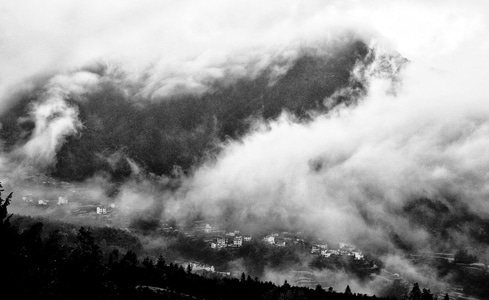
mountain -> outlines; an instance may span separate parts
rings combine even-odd
[[[230,139],[238,139],[252,129],[253,120],[274,120],[285,110],[298,118],[306,120],[311,112],[324,112],[328,110],[323,101],[337,91],[348,86],[360,93],[364,90],[363,83],[351,74],[358,62],[368,64],[369,49],[363,42],[355,40],[329,51],[314,48],[304,49],[292,62],[274,61],[253,77],[245,76],[230,83],[220,80],[212,81],[210,90],[200,95],[188,93],[156,99],[146,99],[138,95],[139,91],[127,92],[128,84],[111,75],[104,67],[90,68],[86,70],[105,79],[99,85],[83,94],[83,101],[68,96],[67,102],[77,110],[82,127],[76,134],[69,136],[56,154],[54,166],[47,169],[52,176],[66,180],[82,180],[99,173],[109,174],[115,180],[126,178],[132,173],[131,162],[157,175],[170,175],[177,165],[187,171],[210,155],[218,152],[220,143]],[[40,91],[26,95],[0,117],[3,127],[0,138],[5,141],[5,148],[9,151],[32,137],[36,124],[29,116],[29,111],[39,98]],[[357,99],[350,97],[338,97],[337,102],[352,103]],[[285,73],[277,75],[275,70],[281,66],[287,69]],[[288,68],[284,67],[285,62],[289,64]]]

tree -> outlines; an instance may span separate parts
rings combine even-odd
[[[345,294],[348,295],[352,295],[351,289],[350,288],[348,284],[345,290]]]
[[[124,256],[122,257],[121,262],[124,266],[130,268],[136,268],[139,262],[137,258],[137,256],[133,251],[129,250],[128,250]]]
[[[37,222],[31,225],[29,229],[23,231],[21,235],[22,244],[23,246],[21,250],[23,256],[29,259],[29,265],[33,266],[39,264],[41,259],[40,255],[42,248],[42,240],[41,236],[43,228],[43,223]]]
[[[0,255],[0,282],[2,282],[2,286],[11,286],[11,282],[16,279],[19,271],[17,264],[17,259],[21,259],[19,252],[18,234],[16,229],[10,226],[9,220],[12,215],[11,213],[9,216],[7,208],[10,204],[13,193],[10,193],[4,200],[1,196],[1,194],[4,190],[2,185],[0,182]]]
[[[427,289],[423,288],[422,294],[421,297],[422,300],[433,300],[433,296],[430,291],[431,290]]]
[[[408,299],[411,300],[421,300],[421,291],[419,287],[418,283],[414,283],[413,288],[410,293]]]
[[[2,185],[0,182],[0,234],[4,234],[4,230],[10,226],[9,220],[12,215],[12,214],[8,215],[8,211],[7,208],[10,204],[12,198],[13,192],[10,193],[5,199],[1,198],[1,193],[5,191],[4,190]]]
[[[76,239],[75,246],[69,258],[69,263],[67,276],[63,279],[66,281],[63,285],[66,294],[65,297],[73,291],[77,291],[77,298],[92,298],[96,295],[102,295],[104,290],[103,274],[104,268],[102,261],[102,254],[92,235],[91,230],[81,227],[78,232]]]
[[[97,268],[101,263],[102,258],[102,254],[92,235],[90,229],[86,229],[83,227],[81,227],[78,232],[77,237],[76,246],[74,250],[74,258],[76,259],[86,267],[84,268]]]
[[[111,268],[117,263],[119,262],[119,250],[117,249],[113,249],[110,253],[109,255],[108,266]]]
[[[455,254],[454,258],[454,262],[456,263],[460,263],[469,264],[477,262],[477,257],[468,253],[467,249],[461,249]]]
[[[444,298],[444,300],[450,300],[450,299],[447,293],[446,294]]]
[[[165,266],[165,261],[164,257],[160,254],[157,260],[156,264],[156,268],[161,271]]]
[[[395,279],[392,283],[385,287],[379,294],[383,297],[387,297],[399,299],[399,300],[408,299],[409,287],[407,284],[400,279]]]
[[[288,280],[285,280],[283,286],[281,287],[287,289],[290,288],[290,284],[286,281]]]
[[[152,269],[154,266],[153,260],[152,260],[148,257],[144,258],[144,259],[142,263],[144,267],[148,269]]]

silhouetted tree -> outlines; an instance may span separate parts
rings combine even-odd
[[[136,254],[132,251],[130,250],[126,252],[126,253],[121,260],[121,263],[125,268],[132,269],[136,268],[138,264],[139,263]]]
[[[413,287],[409,295],[409,300],[421,300],[421,291],[419,287],[418,283],[414,283]]]
[[[41,236],[43,227],[43,223],[37,221],[21,234],[21,238],[23,246],[22,249],[22,255],[29,258],[30,264],[37,264],[37,261],[41,252],[42,244],[42,240]]]
[[[160,254],[158,258],[156,264],[156,268],[159,270],[161,270],[166,266],[164,257]]]
[[[283,286],[281,287],[287,289],[290,288],[290,284],[286,281],[288,280],[285,280]]]
[[[115,264],[119,262],[119,250],[117,249],[113,249],[110,253],[108,263],[109,267],[113,267],[114,265]]]
[[[13,193],[10,193],[4,200],[1,195],[4,190],[2,184],[0,183],[0,281],[2,285],[6,287],[15,288],[12,284],[12,281],[18,277],[19,270],[17,265],[20,261],[18,237],[17,230],[10,225],[9,219],[11,218],[12,214],[9,215],[7,207],[9,206]]]
[[[461,249],[455,254],[454,261],[456,263],[463,263],[468,264],[477,262],[477,257],[468,253],[467,249]]]
[[[144,259],[142,263],[144,267],[148,269],[152,269],[154,266],[154,264],[152,260],[148,257],[144,258]]]
[[[11,192],[4,200],[1,196],[1,193],[5,191],[4,190],[2,185],[0,182],[0,234],[4,229],[10,226],[9,220],[13,214],[9,215],[8,216],[8,212],[7,208],[10,204],[12,198],[13,192]]]
[[[352,293],[350,288],[348,284],[345,290],[345,294],[347,295],[351,295]]]
[[[103,295],[104,285],[103,277],[104,267],[102,264],[102,254],[92,235],[91,230],[81,227],[78,232],[76,238],[75,246],[70,256],[64,280],[66,281],[63,286],[65,287],[65,297],[72,294],[74,291],[78,291],[72,296],[76,299],[90,298]]]
[[[421,300],[433,300],[433,296],[430,291],[429,289],[423,288],[422,294],[421,296]]]

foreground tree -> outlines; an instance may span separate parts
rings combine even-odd
[[[433,296],[430,291],[430,289],[427,289],[423,288],[423,291],[421,296],[421,300],[433,300]]]
[[[18,277],[16,265],[18,265],[19,255],[19,238],[16,229],[11,226],[9,221],[12,215],[12,214],[9,215],[7,207],[10,205],[13,193],[10,193],[5,199],[1,197],[2,192],[5,192],[1,183],[0,184],[0,281],[2,286],[14,288],[12,284],[13,280]]]
[[[13,192],[11,192],[4,200],[1,196],[1,193],[5,191],[4,190],[2,185],[0,182],[0,234],[4,234],[6,229],[11,227],[10,226],[9,220],[12,215],[12,214],[8,215],[8,211],[7,208],[10,204],[12,198]]]
[[[418,283],[414,283],[413,288],[410,293],[408,299],[411,300],[420,300],[421,298],[421,291],[419,287]]]

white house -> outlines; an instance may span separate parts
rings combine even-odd
[[[224,238],[217,238],[216,242],[217,246],[217,248],[222,248],[226,247],[226,239]]]
[[[58,200],[57,205],[64,205],[68,204],[68,199],[64,197],[58,197]]]
[[[311,250],[311,254],[315,254],[320,253],[320,248],[316,245],[312,245]]]
[[[267,243],[272,245],[275,244],[275,237],[271,235],[264,237],[263,240],[264,241]]]
[[[275,240],[275,245],[279,247],[285,247],[286,245],[286,244],[285,240],[281,239],[282,240]]]
[[[97,207],[97,214],[103,215],[107,214],[107,211],[105,207]]]
[[[242,245],[243,240],[242,236],[237,236],[235,237],[234,237],[233,241],[233,245],[237,247],[241,247]]]
[[[38,200],[38,205],[47,206],[49,204],[49,200]]]

